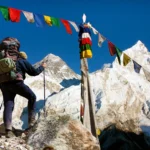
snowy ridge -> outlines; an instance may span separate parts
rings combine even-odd
[[[119,65],[117,59],[113,63],[112,68],[109,68],[110,64],[105,65],[103,69],[95,72],[90,75],[91,83],[93,91],[93,96],[95,97],[95,101],[97,116],[97,122],[98,126],[102,129],[112,123],[116,123],[118,127],[124,130],[132,131],[137,133],[141,131],[147,132],[147,127],[145,130],[142,126],[150,126],[150,121],[146,119],[150,113],[150,105],[148,105],[150,102],[150,96],[149,92],[150,88],[150,82],[147,81],[146,78],[141,69],[141,73],[137,74],[134,70],[132,60],[126,67]],[[71,87],[68,89],[64,90],[57,94],[48,98],[47,103],[47,107],[49,108],[51,107],[64,109],[64,112],[71,114],[76,117],[79,116],[79,112],[80,100],[76,100],[80,93],[80,84],[76,87]],[[149,66],[146,64],[149,64],[150,55],[147,49],[141,41],[138,41],[134,46],[124,51],[127,54],[133,59],[141,64],[145,68],[149,69]],[[69,106],[73,109],[67,109]],[[133,123],[129,125],[130,120]],[[72,92],[73,89],[73,94]]]
[[[149,95],[150,87],[150,82],[147,81],[143,71],[141,70],[140,74],[137,74],[134,70],[133,64],[132,60],[126,67],[118,64],[118,60],[116,59],[112,64],[105,64],[102,70],[99,70],[90,74],[90,78],[96,109],[96,117],[98,128],[103,129],[113,123],[123,130],[138,133],[141,131],[148,133],[150,125],[150,93]],[[36,67],[43,61],[48,64],[48,68],[46,71],[46,107],[47,115],[52,109],[65,114],[70,114],[74,118],[79,118],[81,88],[80,87],[80,76],[74,73],[60,57],[50,54],[39,62],[35,64]],[[124,51],[128,55],[134,60],[144,67],[145,69],[150,70],[149,64],[150,62],[150,55],[147,49],[141,41],[138,41],[134,46]],[[37,111],[38,113],[43,106],[43,74],[38,75],[40,76],[34,77],[28,77],[25,81],[33,90],[37,96]],[[22,102],[19,97],[16,100],[16,108],[14,112],[14,118],[16,118],[13,125],[20,126],[26,124],[27,116],[27,111],[23,114],[22,118],[24,122],[18,123],[18,119],[21,115],[22,111],[21,110],[27,105],[27,100],[22,100]]]

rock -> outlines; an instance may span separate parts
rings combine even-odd
[[[146,138],[144,134],[142,133],[138,135],[134,133],[130,132],[124,132],[118,129],[113,125],[112,125],[104,129],[99,137],[99,138],[101,145],[101,149],[104,150],[148,150],[150,149],[150,145],[148,143],[145,139]],[[149,140],[150,142],[150,137]]]
[[[40,121],[36,128],[34,128],[35,131],[31,133],[28,139],[28,144],[37,149],[40,149],[45,147],[45,145],[48,145],[54,147],[55,150],[99,150],[99,144],[95,137],[93,137],[91,133],[82,125],[80,121],[74,120],[71,119],[68,115],[64,116],[65,115],[60,116],[57,115],[53,116],[48,116],[45,120],[45,118],[41,120]]]
[[[9,150],[31,150],[31,147],[28,145],[27,145],[25,141],[19,138],[15,137],[16,138],[7,138],[9,139],[3,138],[4,139],[0,138],[0,149]]]

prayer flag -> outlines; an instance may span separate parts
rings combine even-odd
[[[45,16],[44,14],[44,19],[46,23],[50,26],[52,26],[52,24],[51,17],[49,16]]]
[[[98,31],[93,27],[91,27],[92,30],[94,34],[98,34]]]
[[[44,27],[46,24],[44,18],[44,16],[39,14],[34,14],[34,19],[36,23],[36,26],[39,27]]]
[[[136,62],[133,60],[134,68],[135,72],[138,73],[140,72],[141,66],[142,65],[140,65]]]
[[[34,18],[33,13],[25,11],[22,11],[28,22],[33,23],[34,22]]]
[[[106,39],[104,36],[99,33],[98,34],[98,46],[101,47],[102,45],[102,44]]]
[[[116,54],[116,48],[114,44],[109,41],[108,40],[108,45],[111,57],[112,56]]]
[[[121,64],[121,62],[120,58],[122,54],[122,51],[118,48],[116,46],[116,53],[118,60],[119,64]]]
[[[7,7],[1,6],[0,7],[0,11],[1,11],[3,16],[6,21],[10,20],[9,17],[9,12]]]
[[[116,54],[118,59],[119,65],[121,62],[120,57],[122,53],[123,52],[112,43],[109,41],[108,40],[108,45],[111,56],[115,55]]]
[[[68,34],[72,34],[72,32],[69,22],[66,20],[61,19],[62,24],[64,25]]]
[[[127,55],[124,53],[123,54],[123,65],[126,66],[131,60],[131,58]]]
[[[54,25],[58,27],[60,27],[60,22],[58,18],[51,17],[52,25]]]
[[[14,22],[19,22],[20,20],[21,11],[17,9],[13,8],[9,8],[9,16],[11,21]]]
[[[69,23],[73,26],[77,33],[78,31],[79,33],[79,29],[75,22],[69,21]]]

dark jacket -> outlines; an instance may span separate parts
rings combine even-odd
[[[31,76],[35,76],[40,74],[44,69],[44,68],[45,67],[41,66],[37,68],[35,68],[25,59],[19,59],[16,63],[16,68],[17,72],[21,74],[24,80],[25,78],[25,73],[26,73]]]

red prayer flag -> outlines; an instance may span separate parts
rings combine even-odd
[[[91,42],[90,38],[82,38],[80,44],[84,45],[87,44],[92,45],[92,40]]]
[[[67,32],[67,33],[72,34],[72,32],[69,22],[66,20],[61,19],[61,21],[65,27]]]
[[[9,16],[11,21],[14,22],[19,22],[20,20],[21,10],[20,10],[13,8],[9,8]]]
[[[114,44],[109,41],[108,40],[108,45],[111,57],[112,56],[116,54],[116,48]]]

